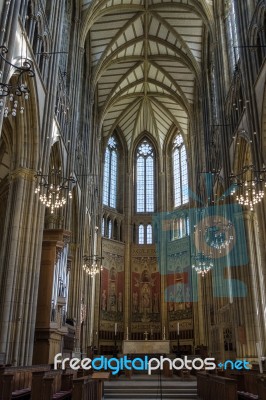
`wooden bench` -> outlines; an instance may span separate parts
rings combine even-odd
[[[86,375],[88,376],[80,377],[82,378],[73,379],[73,383],[72,400],[102,400],[99,396],[99,381],[94,379],[93,380],[91,375]]]
[[[102,400],[103,380],[109,379],[110,373],[95,373],[93,377],[89,375],[81,378],[77,378],[77,372],[69,369],[65,371],[57,370],[50,370],[50,366],[40,368],[36,367],[20,368],[0,368],[0,400],[7,400],[17,399],[24,400],[75,400]]]
[[[7,368],[0,368],[0,400],[27,400],[32,399],[30,400],[71,399],[73,377],[77,375],[75,371],[63,372],[59,370],[53,371],[50,370],[50,366],[39,366],[17,368],[13,367]]]
[[[0,398],[5,400],[16,399],[26,400],[30,399],[31,395],[32,375],[35,370],[42,370],[46,371],[50,368],[49,366],[23,367],[8,367],[2,366],[0,369]]]
[[[58,370],[54,371],[52,371],[46,374],[45,375],[42,380],[42,392],[41,390],[42,396],[42,400],[54,400],[58,399],[63,400],[69,400],[71,399],[72,391],[72,387],[68,388],[62,386],[63,381],[62,376],[63,376],[62,371]],[[36,400],[34,399],[32,398],[32,400]]]
[[[238,390],[238,399],[241,400],[266,400],[266,375],[260,374],[258,374],[258,371],[249,371],[251,372],[243,373],[245,386],[244,384],[244,390]]]
[[[250,371],[243,370],[245,371],[229,370],[231,369],[220,371],[219,375],[233,379],[237,380],[237,388],[238,400],[266,400],[266,374],[260,374],[257,369],[252,368]]]
[[[265,375],[259,374],[261,375],[257,375],[257,384],[259,400],[266,400],[266,375],[264,374]]]
[[[26,387],[19,387],[19,377],[16,381],[16,378],[19,376],[13,372],[6,372],[2,375],[1,380],[2,378],[1,392],[0,396],[1,400],[21,399],[25,400],[30,399],[30,396],[31,390],[28,384],[26,384]]]
[[[73,385],[72,383],[73,379],[77,377],[77,372],[69,369],[64,371],[58,370],[48,372],[44,372],[38,371],[34,372],[32,376],[32,387],[31,400],[40,400],[40,392],[42,395],[41,400],[52,399],[70,399],[72,391]]]
[[[110,372],[96,372],[92,374],[92,379],[97,380],[98,384],[97,390],[98,394],[97,399],[101,400],[103,398],[104,390],[104,381],[106,381],[110,379]]]
[[[251,393],[240,391],[236,392],[238,393],[238,400],[258,400],[259,398],[259,396],[258,395],[254,395]]]
[[[237,400],[237,384],[236,380],[209,374],[204,372],[197,372],[198,393],[199,397],[203,400]]]

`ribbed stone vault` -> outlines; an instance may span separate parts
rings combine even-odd
[[[147,131],[154,136],[158,144],[163,145],[166,136],[170,129],[175,126],[186,136],[189,132],[189,126],[192,115],[195,89],[195,85],[200,86],[204,35],[210,28],[212,17],[212,6],[210,1],[191,0],[187,1],[175,0],[170,1],[148,0],[133,0],[91,1],[83,0],[83,32],[84,40],[89,37],[90,45],[91,81],[97,94],[99,115],[99,127],[106,138],[118,127],[125,137],[129,148],[143,131]]]

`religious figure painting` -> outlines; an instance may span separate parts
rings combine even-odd
[[[158,322],[160,317],[160,274],[157,272],[150,272],[147,265],[145,263],[143,266],[143,270],[139,272],[132,272],[132,321],[135,322],[144,322],[142,321]]]
[[[116,268],[114,261],[109,269],[107,265],[103,267],[103,269],[101,272],[101,303],[100,307],[101,313],[101,321],[123,321],[123,316],[124,286],[124,271]]]
[[[166,300],[168,305],[169,321],[178,321],[192,318],[192,290],[189,278],[189,274],[186,269],[182,274],[178,273],[167,276]]]

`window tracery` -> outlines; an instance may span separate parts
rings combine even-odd
[[[154,176],[155,172],[154,167],[154,150],[151,144],[145,138],[139,145],[137,149],[136,158],[136,211],[145,213],[154,212]]]
[[[182,135],[178,134],[174,139],[173,143],[172,158],[173,175],[174,193],[174,207],[178,207],[185,204],[189,202],[188,185],[188,178],[187,157],[186,150],[183,139]]]

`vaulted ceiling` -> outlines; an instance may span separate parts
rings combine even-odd
[[[84,41],[89,34],[90,48],[90,58],[92,75],[91,80],[93,87],[97,93],[100,120],[100,128],[104,137],[108,136],[118,127],[125,137],[129,148],[133,145],[135,140],[143,131],[147,131],[154,136],[158,143],[162,146],[166,136],[170,129],[175,126],[186,136],[189,132],[189,122],[192,116],[195,84],[200,85],[204,29],[209,29],[212,13],[211,2],[204,0],[108,0],[92,1],[84,0],[83,9],[83,23]]]

